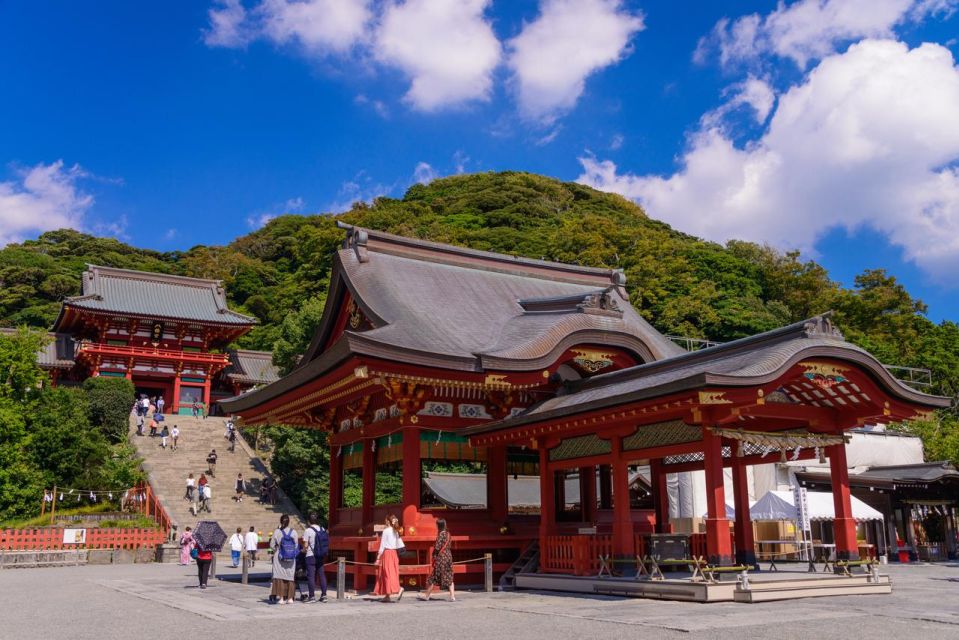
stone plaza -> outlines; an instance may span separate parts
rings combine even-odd
[[[412,590],[397,604],[384,604],[359,597],[325,603],[272,606],[265,603],[270,583],[261,581],[240,585],[238,572],[228,568],[202,592],[196,588],[195,568],[175,565],[142,564],[6,570],[1,572],[0,638],[13,640],[82,639],[223,638],[233,640],[304,637],[369,639],[391,637],[494,640],[521,637],[525,640],[576,638],[813,638],[817,640],[861,638],[959,639],[959,563],[883,567],[895,583],[892,595],[815,598],[756,604],[724,603],[704,604],[524,591],[493,593],[463,590],[457,603],[418,601]]]

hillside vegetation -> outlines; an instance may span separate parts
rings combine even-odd
[[[257,316],[263,323],[240,341],[244,347],[274,350],[277,363],[287,369],[305,346],[320,315],[329,278],[332,252],[342,242],[343,232],[335,227],[336,220],[393,233],[511,254],[625,270],[631,301],[661,332],[724,341],[768,330],[831,309],[848,339],[865,347],[886,364],[930,368],[933,372],[933,392],[954,397],[959,391],[959,326],[954,322],[933,323],[924,316],[925,306],[892,277],[880,270],[861,273],[852,289],[839,286],[819,264],[752,243],[733,241],[724,246],[688,236],[646,216],[641,208],[619,196],[527,173],[505,172],[450,177],[411,187],[401,199],[381,198],[340,215],[285,215],[225,246],[197,246],[185,252],[162,253],[136,249],[112,239],[98,238],[67,230],[46,233],[37,240],[0,249],[0,325],[50,326],[63,296],[79,293],[81,273],[86,262],[224,280],[233,308]],[[930,458],[959,458],[959,430],[953,417],[945,414],[939,422],[911,427],[923,433]]]

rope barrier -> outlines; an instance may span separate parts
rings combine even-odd
[[[472,562],[485,561],[485,557],[479,557],[477,558],[473,558],[473,559],[457,561],[453,562],[453,564],[463,564]]]

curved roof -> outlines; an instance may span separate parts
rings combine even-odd
[[[239,383],[254,384],[268,384],[274,382],[280,378],[279,369],[272,363],[272,353],[268,352],[248,350],[231,350],[229,354],[231,365],[224,373],[228,378]]]
[[[629,305],[622,274],[614,270],[588,268],[477,251],[349,227],[348,245],[336,255],[334,279],[339,277],[375,328],[355,334],[372,347],[430,354],[436,365],[462,369],[533,370],[569,346],[568,337],[578,333],[577,342],[623,347],[647,362],[682,353],[682,349],[655,330]],[[304,364],[314,357],[322,343],[323,329],[303,359]]]
[[[167,318],[229,325],[248,326],[258,323],[255,318],[232,311],[228,308],[223,284],[219,281],[91,265],[88,266],[82,277],[82,295],[65,298],[63,307],[74,307],[93,311],[133,315],[151,318]],[[54,327],[55,331],[64,317],[62,308]]]
[[[867,351],[844,340],[840,332],[832,326],[827,313],[783,328],[675,357],[567,383],[566,393],[544,401],[515,417],[500,422],[466,429],[470,433],[480,433],[645,399],[661,395],[711,386],[748,386],[765,384],[775,380],[794,364],[809,357],[835,358],[857,364],[869,372],[888,393],[904,401],[934,408],[949,407],[950,399],[917,392],[894,377]]]

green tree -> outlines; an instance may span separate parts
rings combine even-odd
[[[125,378],[109,377],[91,377],[84,381],[83,388],[87,395],[89,406],[90,421],[113,443],[125,441],[129,427],[129,419],[135,395],[135,388],[131,381]]]

